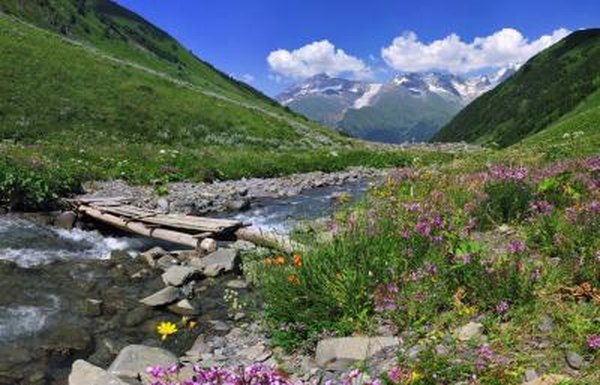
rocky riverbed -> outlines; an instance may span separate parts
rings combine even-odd
[[[157,208],[165,212],[176,212],[194,215],[203,215],[209,213],[233,212],[246,210],[252,207],[253,203],[261,199],[279,199],[297,196],[304,192],[316,189],[336,186],[341,187],[355,184],[381,181],[394,173],[396,169],[379,169],[356,167],[344,171],[332,173],[314,172],[298,174],[275,178],[255,178],[207,183],[188,183],[184,182],[170,183],[165,186],[162,195],[157,194],[157,189],[151,186],[133,186],[120,181],[95,182],[84,186],[86,192],[84,197],[124,197],[129,199],[132,204],[142,207]]]

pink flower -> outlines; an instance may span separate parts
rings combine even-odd
[[[587,338],[587,344],[589,348],[593,350],[597,350],[600,349],[600,335],[589,335]]]
[[[508,248],[508,252],[511,254],[518,254],[523,253],[526,249],[525,243],[523,241],[519,240],[511,240],[509,243]]]

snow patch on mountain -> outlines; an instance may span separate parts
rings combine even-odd
[[[358,109],[369,106],[372,100],[379,92],[383,86],[383,84],[375,83],[373,84],[369,84],[366,92],[354,102],[353,108]]]

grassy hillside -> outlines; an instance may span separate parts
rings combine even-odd
[[[73,7],[77,2],[52,1],[26,2],[1,1],[2,10],[15,14],[18,10],[27,21],[0,12],[0,46],[3,54],[0,66],[0,205],[16,208],[39,207],[58,197],[71,192],[85,180],[121,178],[134,183],[153,183],[159,186],[169,181],[186,180],[193,181],[276,175],[315,170],[334,171],[353,165],[388,166],[401,165],[411,161],[413,155],[403,152],[385,152],[356,143],[284,109],[251,88],[232,80],[180,49],[178,59],[168,60],[127,37],[114,38],[115,26],[109,34],[91,33],[88,40],[79,36],[87,30],[99,31],[107,22],[95,7],[105,6],[116,12],[109,1],[85,2],[85,16],[67,31],[54,19]],[[122,14],[115,21],[132,23],[142,30],[137,38],[151,48],[151,42],[174,42],[167,35],[120,8]],[[44,13],[49,4],[55,7]]]
[[[461,112],[432,139],[436,141],[465,141],[479,143],[495,143],[502,147],[508,146],[558,123],[566,115],[572,112],[587,98],[600,88],[600,29],[590,29],[575,32],[553,46],[537,55],[528,62],[512,77],[500,86],[478,98]]]

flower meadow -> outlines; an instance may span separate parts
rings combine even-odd
[[[286,349],[311,351],[316,341],[325,336],[390,333],[404,336],[406,344],[418,344],[421,348],[417,359],[402,369],[421,374],[410,383],[432,384],[457,382],[501,384],[521,383],[526,367],[542,367],[542,372],[562,372],[565,366],[564,351],[577,352],[588,364],[578,373],[582,378],[600,381],[600,374],[591,368],[600,363],[600,236],[600,156],[534,166],[487,165],[475,171],[446,168],[401,169],[383,185],[373,189],[361,204],[339,213],[329,227],[333,239],[324,242],[317,239],[303,255],[278,255],[253,266],[265,304],[265,318],[275,343]],[[484,324],[486,341],[457,342],[455,331],[470,320]],[[441,344],[451,352],[446,355],[435,354],[435,348]],[[400,348],[397,361],[406,365],[407,359]]]

